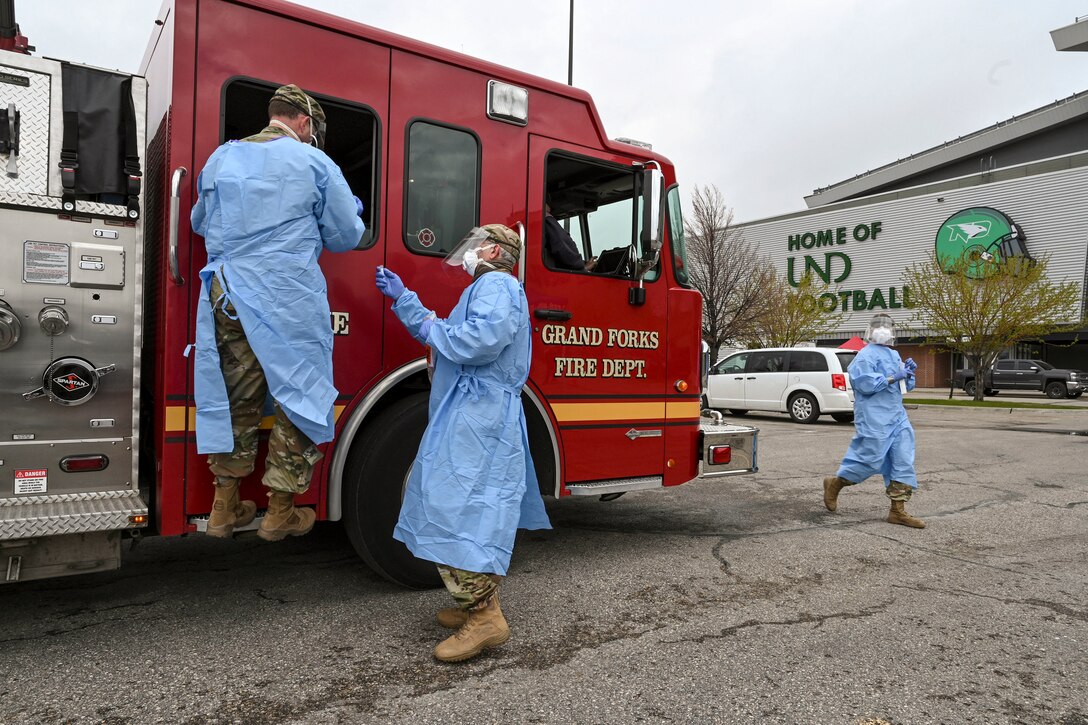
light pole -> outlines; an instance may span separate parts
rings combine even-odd
[[[569,21],[569,33],[568,56],[568,85],[572,86],[573,74],[573,45],[574,39],[573,35],[574,29],[574,0],[570,0]]]

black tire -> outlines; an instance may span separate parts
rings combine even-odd
[[[834,413],[830,416],[836,421],[842,423],[852,423],[854,420],[854,413]]]
[[[984,389],[984,395],[987,396],[994,396],[998,395],[999,391],[996,389]]]
[[[749,411],[746,409],[729,409],[729,411],[732,415],[740,417],[746,415]]]
[[[399,585],[419,589],[439,587],[441,581],[434,563],[414,557],[404,544],[391,537],[399,515],[405,482],[415,457],[428,418],[428,393],[419,393],[396,402],[376,416],[354,442],[346,463],[344,475],[343,516],[346,531],[353,546],[362,559],[378,574]]]
[[[804,392],[794,394],[789,400],[788,405],[788,410],[791,417],[795,422],[805,424],[814,423],[818,418],[820,414],[819,406],[816,400],[811,394]]]
[[[964,392],[970,397],[974,398],[976,391],[976,385],[974,380],[969,380],[964,383],[963,388]]]
[[[1067,389],[1064,383],[1057,381],[1051,381],[1045,385],[1045,392],[1048,398],[1055,399],[1061,399],[1066,398],[1067,393]]]
[[[706,394],[703,394],[701,397],[700,404],[701,410],[706,410],[710,409],[710,406],[708,398]]]
[[[1079,391],[1071,394],[1068,394],[1068,397],[1072,399],[1079,398],[1083,395],[1083,391]]]

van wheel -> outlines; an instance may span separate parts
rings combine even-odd
[[[976,392],[976,384],[974,380],[970,380],[964,383],[963,388],[964,392],[970,397],[974,397]]]
[[[1048,398],[1055,399],[1061,399],[1066,397],[1067,388],[1063,383],[1055,381],[1047,384],[1045,388],[1045,392]]]
[[[854,413],[835,413],[830,416],[836,421],[842,423],[852,423],[854,420]]]
[[[1083,395],[1083,391],[1079,391],[1071,394],[1068,394],[1068,397],[1072,399],[1079,398]]]
[[[998,395],[999,391],[996,389],[984,389],[984,395],[987,396],[994,396]]]
[[[732,415],[740,417],[746,415],[749,411],[746,409],[729,409],[729,411]]]
[[[353,444],[345,466],[343,503],[345,529],[356,552],[374,571],[390,581],[406,587],[421,589],[441,586],[441,581],[434,563],[414,557],[403,543],[392,538],[392,533],[398,518],[405,485],[427,422],[428,410],[428,394],[420,393],[405,398],[378,414]]]
[[[790,399],[788,408],[791,418],[796,422],[806,424],[815,422],[819,416],[819,407],[815,398],[808,393],[802,392],[796,394]]]

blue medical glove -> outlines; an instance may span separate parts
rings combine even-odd
[[[395,301],[404,293],[405,287],[400,277],[396,274],[386,268],[379,266],[376,273],[376,285],[381,293]]]
[[[898,382],[904,380],[912,375],[912,373],[904,367],[901,367],[892,377],[892,382]]]
[[[420,324],[418,336],[425,342],[429,342],[429,332],[434,323],[434,318],[428,317]]]
[[[912,358],[908,358],[903,364],[908,372],[913,373],[917,370],[917,364]]]
[[[364,207],[362,202],[357,196],[353,196],[356,206],[356,211],[357,215],[361,217],[364,211]]]

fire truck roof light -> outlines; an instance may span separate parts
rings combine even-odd
[[[488,84],[487,111],[487,116],[492,119],[523,126],[527,125],[529,94],[527,89],[491,79]]]
[[[92,472],[105,470],[109,464],[109,460],[107,456],[100,454],[88,455],[69,456],[61,459],[59,464],[62,471],[74,473],[79,472]]]

